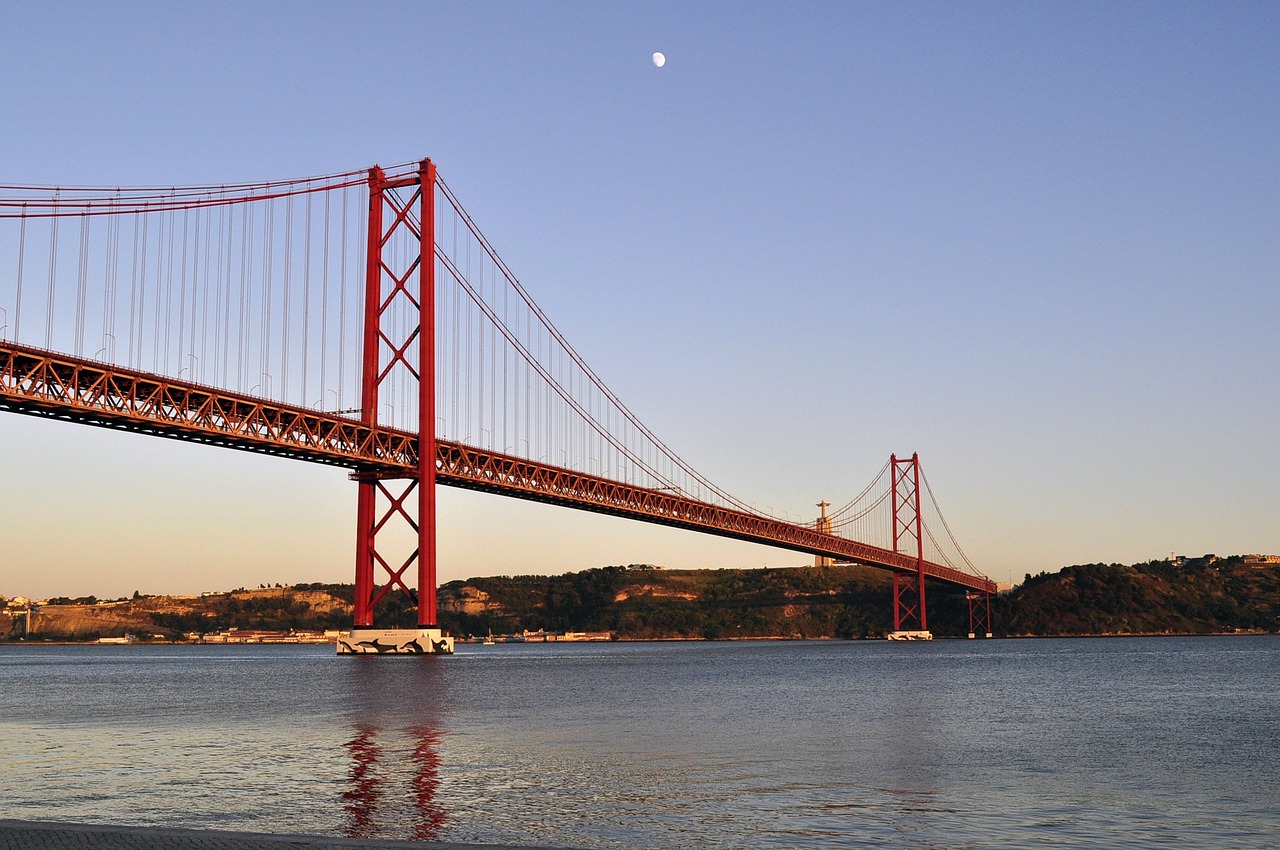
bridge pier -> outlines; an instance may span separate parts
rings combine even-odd
[[[888,636],[891,640],[932,640],[932,634],[928,631],[925,589],[925,564],[923,548],[922,514],[920,500],[920,477],[918,453],[913,453],[910,459],[899,460],[894,453],[890,458],[892,527],[894,552],[911,551],[905,548],[913,539],[916,570],[911,573],[893,571],[894,629]]]
[[[380,167],[370,169],[361,389],[361,421],[368,428],[417,426],[417,468],[399,473],[359,470],[351,476],[358,484],[354,627],[350,643],[339,643],[339,653],[394,652],[429,653],[452,652],[453,640],[442,635],[437,626],[436,561],[435,239],[436,167],[426,158],[412,174],[389,179]],[[418,630],[373,630],[375,606],[395,587],[416,601]],[[416,421],[379,423],[380,389],[394,381],[416,386]],[[404,574],[416,565],[416,593],[405,583]],[[388,580],[379,588],[374,577],[380,567]]]
[[[966,595],[969,607],[969,630],[968,637],[973,640],[979,631],[983,632],[986,638],[992,638],[991,615],[991,609],[992,597],[990,592],[980,592],[968,591]]]
[[[927,627],[927,618],[925,606],[924,581],[923,575],[893,571],[893,588],[894,608],[893,631],[886,636],[891,640],[931,640],[933,636]]]
[[[366,654],[412,654],[417,655],[452,654],[454,650],[454,638],[445,634],[439,628],[407,629],[357,629],[352,630],[349,637],[340,637],[337,641],[337,651],[338,655],[353,654],[361,655]]]

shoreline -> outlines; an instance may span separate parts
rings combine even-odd
[[[890,643],[886,638],[852,638],[818,637],[806,638],[771,636],[758,637],[708,638],[686,637],[652,638],[621,638],[609,641],[498,641],[491,646],[514,645],[589,644],[612,643],[743,643],[762,642],[861,643],[865,642]],[[965,636],[934,636],[933,642],[963,641],[1077,639],[1243,637],[1276,636],[1280,633],[1260,630],[1241,630],[1230,632],[1200,632],[1174,633],[1164,632],[1031,635],[999,635],[989,638],[969,638]],[[101,643],[97,641],[35,640],[0,640],[0,647],[43,647],[65,646],[88,647],[150,647],[161,646],[254,647],[337,646],[328,642],[237,642],[233,643],[180,641],[137,641],[130,643]],[[481,646],[481,642],[458,640],[459,644]]]
[[[163,827],[35,821],[0,818],[0,847],[32,848],[40,850],[154,850],[159,847],[181,850],[320,850],[327,848],[334,850],[481,850],[557,850],[536,845],[470,844],[451,842],[423,842],[407,840],[351,838],[309,834],[284,834]]]

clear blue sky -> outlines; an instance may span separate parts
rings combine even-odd
[[[673,448],[721,487],[764,508],[809,516],[820,498],[839,504],[859,492],[891,454],[918,451],[948,521],[973,562],[998,581],[1091,560],[1131,562],[1178,553],[1280,552],[1280,5],[1272,3],[56,3],[0,4],[0,183],[183,184],[295,177],[430,157],[516,273],[596,371]],[[0,414],[0,593],[33,595],[189,592],[271,582],[352,580],[355,490],[340,470]],[[686,568],[800,564],[804,556],[607,518],[441,489],[441,579],[643,562]]]

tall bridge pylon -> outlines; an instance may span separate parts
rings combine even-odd
[[[437,626],[436,588],[435,341],[435,282],[434,233],[436,166],[424,159],[416,172],[390,180],[379,166],[369,171],[369,212],[361,378],[361,422],[371,430],[379,427],[380,388],[399,379],[417,392],[418,463],[413,470],[358,470],[351,475],[358,483],[354,626],[363,629],[372,628],[375,607],[393,587],[413,596],[402,575],[416,565],[416,605],[420,629]],[[379,588],[374,577],[381,570],[388,580]]]
[[[924,541],[920,495],[920,474],[918,453],[913,453],[910,459],[899,459],[895,453],[890,460],[890,485],[894,551],[906,553],[915,559],[916,571],[893,571],[893,636],[906,639],[931,637],[927,624],[924,559]]]

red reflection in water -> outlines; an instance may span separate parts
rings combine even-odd
[[[373,739],[377,731],[374,727],[358,727],[356,737],[344,745],[352,756],[352,764],[348,772],[352,787],[342,795],[348,801],[345,807],[348,817],[346,833],[350,838],[373,838],[373,815],[378,806],[380,778],[373,770],[381,751]]]
[[[412,727],[409,732],[418,740],[413,753],[416,771],[413,783],[418,818],[412,834],[413,840],[428,841],[437,839],[446,819],[446,811],[434,801],[440,782],[439,771],[441,760],[437,749],[441,735],[440,731],[424,726]]]
[[[351,788],[343,794],[347,816],[346,835],[353,838],[369,838],[382,837],[375,816],[383,806],[387,790],[384,776],[379,775],[378,766],[385,752],[373,740],[382,730],[376,727],[363,726],[357,728],[357,735],[344,745],[351,755],[352,763],[348,772]],[[438,748],[442,732],[427,726],[415,726],[406,730],[415,741],[412,756],[414,773],[412,781],[414,816],[410,839],[420,841],[437,840],[447,819],[447,812],[434,800],[440,785],[440,759]],[[387,816],[394,819],[395,815],[388,811]]]

